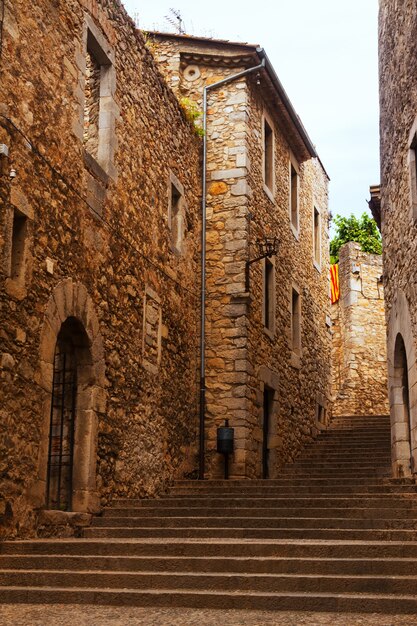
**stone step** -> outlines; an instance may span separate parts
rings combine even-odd
[[[147,538],[168,538],[219,539],[223,538],[270,539],[291,539],[295,540],[306,539],[314,540],[318,539],[343,541],[350,540],[369,541],[374,540],[387,541],[391,540],[400,541],[417,541],[417,531],[393,529],[386,530],[378,529],[335,529],[277,528],[242,528],[236,527],[226,528],[222,526],[209,528],[189,527],[174,528],[170,527],[164,528],[126,528],[108,527],[104,528],[94,527],[86,528],[83,535],[87,538],[136,538],[140,539]]]
[[[287,506],[282,508],[264,506],[248,507],[241,506],[229,507],[215,507],[211,508],[194,506],[181,508],[153,507],[140,508],[112,509],[108,510],[104,516],[95,518],[94,524],[100,520],[111,520],[118,517],[147,519],[151,517],[164,517],[168,518],[175,517],[226,517],[292,517],[296,518],[303,517],[319,517],[323,518],[342,517],[358,519],[370,519],[374,518],[387,519],[417,519],[417,509],[392,507],[381,508],[353,507],[346,506],[329,508],[325,507],[320,508],[312,506],[298,507],[291,506],[291,500]]]
[[[334,474],[341,478],[350,478],[354,480],[357,478],[366,478],[371,472],[373,476],[378,476],[381,478],[388,478],[390,471],[386,465],[379,467],[352,467],[350,470],[346,468],[334,468],[330,467],[313,468],[309,471],[307,467],[285,467],[280,470],[280,476],[294,476],[296,479],[303,475],[307,483],[309,478],[324,478]]]
[[[295,462],[303,458],[308,458],[310,459],[315,458],[319,459],[323,457],[327,460],[341,460],[345,457],[343,455],[345,452],[347,458],[350,462],[354,462],[358,460],[369,460],[368,455],[372,453],[378,459],[390,460],[391,456],[391,447],[386,446],[382,447],[364,448],[360,450],[352,448],[353,449],[347,448],[335,449],[333,446],[328,449],[327,447],[317,447],[317,448],[297,458]]]
[[[0,588],[17,586],[22,587],[76,588],[81,589],[88,588],[144,590],[171,589],[174,593],[178,591],[211,591],[236,593],[245,591],[250,592],[278,593],[283,592],[324,593],[360,593],[417,595],[417,576],[340,575],[333,575],[277,574],[202,572],[154,572],[150,571],[136,572],[74,571],[66,570],[42,570],[34,571],[10,570],[0,573]]]
[[[417,514],[413,519],[395,518],[388,518],[376,519],[372,517],[365,518],[323,517],[287,517],[277,516],[273,510],[271,515],[245,516],[237,515],[233,517],[222,516],[202,517],[187,515],[182,516],[152,517],[111,517],[95,518],[92,527],[133,528],[191,527],[208,528],[214,527],[267,528],[271,527],[278,528],[330,528],[335,529],[339,528],[382,529],[409,529],[417,530]]]
[[[359,575],[365,574],[399,576],[417,576],[417,560],[412,558],[348,558],[268,557],[249,557],[207,556],[203,557],[193,556],[103,556],[87,555],[67,556],[61,555],[28,556],[24,555],[12,556],[4,555],[0,556],[0,566],[2,570],[54,570],[60,568],[64,570],[81,571],[99,570],[103,571],[126,572],[135,571],[186,572],[224,572],[276,574],[280,573],[332,575],[342,574]]]
[[[304,509],[309,511],[313,509],[324,511],[330,511],[338,509],[345,511],[361,510],[368,511],[375,516],[387,514],[391,515],[393,510],[397,511],[400,517],[417,515],[417,500],[410,498],[395,499],[381,498],[291,498],[256,498],[252,497],[246,498],[231,498],[227,500],[220,498],[207,498],[204,507],[200,504],[196,505],[196,501],[192,498],[169,498],[158,500],[144,500],[139,507],[127,507],[125,509],[117,507],[117,514],[123,511],[128,515],[134,509],[135,515],[148,516],[150,511],[160,511],[159,515],[171,515],[175,510],[182,509],[189,512],[198,509],[206,515],[210,515],[214,512],[234,510],[274,509],[279,514],[286,510],[300,511]],[[164,513],[163,509],[170,509]],[[111,507],[114,511],[116,507]],[[110,509],[106,509],[106,514]]]
[[[167,495],[170,497],[190,497],[203,499],[208,496],[215,497],[233,497],[257,495],[268,496],[280,496],[293,497],[319,494],[323,497],[345,497],[348,495],[355,497],[367,496],[372,495],[385,498],[394,498],[402,495],[416,498],[417,492],[416,486],[388,486],[384,485],[366,486],[355,485],[351,486],[335,485],[337,486],[312,486],[303,484],[295,487],[288,486],[274,487],[262,486],[264,487],[252,487],[208,488],[190,489],[178,487],[170,489]]]
[[[42,604],[80,604],[126,606],[143,606],[204,608],[219,609],[244,609],[278,611],[323,611],[340,612],[402,614],[413,614],[417,612],[417,598],[412,595],[392,595],[357,593],[295,593],[228,592],[202,591],[161,590],[145,589],[141,590],[88,588],[14,587],[2,587],[3,602],[11,604],[19,603]]]
[[[291,466],[285,465],[280,471],[281,474],[283,472],[290,473],[300,468],[309,469],[313,472],[324,470],[326,472],[337,472],[342,471],[343,473],[347,472],[358,473],[364,472],[387,471],[390,469],[390,464],[388,459],[377,459],[373,462],[370,462],[369,458],[361,461],[352,461],[348,460],[344,461],[336,462],[330,459],[326,461],[322,460],[307,460],[301,459],[295,462]]]
[[[209,488],[214,487],[228,487],[232,485],[240,487],[250,486],[256,488],[265,485],[269,487],[285,485],[289,484],[289,478],[279,479],[232,479],[226,480],[222,479],[210,480],[187,480],[183,481],[179,480],[173,482],[172,485],[190,488],[199,487]],[[309,480],[309,484],[353,484],[380,485],[415,485],[413,478],[402,478],[400,479],[388,477],[383,479],[373,477],[359,478],[357,482],[350,479],[342,478],[331,476],[324,479]],[[122,502],[131,501],[131,499],[115,498],[112,502]],[[306,484],[302,480],[296,479],[297,484]]]
[[[240,557],[244,554],[246,558],[258,557],[305,558],[342,558],[354,559],[407,558],[417,560],[417,541],[405,543],[393,540],[388,541],[372,540],[347,540],[343,542],[332,540],[282,540],[222,539],[196,541],[192,539],[180,538],[162,542],[157,539],[105,540],[80,538],[82,539],[47,539],[4,541],[0,545],[0,556],[25,555],[41,556],[45,555],[54,556],[115,556],[190,557],[194,556],[202,558],[217,556]]]

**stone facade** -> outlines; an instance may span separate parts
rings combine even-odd
[[[173,478],[196,477],[199,373],[201,213],[201,141],[178,101],[184,95],[201,105],[202,87],[261,62],[257,47],[174,36],[144,41],[118,0],[38,0],[35,9],[22,0],[6,0],[1,53],[0,142],[0,517],[2,534],[74,534],[114,496],[145,497],[159,494]],[[327,174],[265,55],[259,71],[211,92],[208,111],[207,278],[206,448],[207,476],[221,476],[222,460],[215,450],[216,429],[227,416],[235,429],[236,445],[231,465],[232,477],[276,476],[282,464],[298,455],[325,424],[330,394],[330,332],[328,291]],[[279,255],[246,265],[259,254],[257,243],[267,236],[279,240]]]
[[[387,385],[386,330],[381,256],[362,252],[359,244],[351,242],[341,247],[339,256],[340,300],[332,306],[332,326],[333,330],[332,361],[333,415],[387,415],[389,411]]]
[[[226,417],[235,430],[235,449],[230,469],[232,477],[276,477],[283,463],[298,456],[304,447],[325,424],[330,396],[330,358],[331,342],[328,289],[328,219],[327,176],[308,139],[291,117],[292,107],[279,90],[275,75],[269,66],[213,89],[216,82],[258,65],[261,60],[256,47],[211,40],[153,33],[150,47],[178,98],[187,98],[201,108],[204,85],[209,87],[207,126],[207,362],[206,371],[207,393],[206,429],[208,476],[222,476],[222,459],[216,452],[216,431]],[[280,240],[277,257],[251,264],[248,285],[245,279],[246,262],[258,256],[257,242],[266,236]],[[291,173],[295,170],[296,200],[297,224],[291,224]],[[293,290],[299,295],[298,321],[292,316]],[[317,213],[316,257],[313,251],[314,209]],[[294,335],[297,331],[300,341],[294,346]]]
[[[380,0],[379,27],[380,113],[381,189],[381,216],[384,251],[384,279],[388,333],[387,351],[389,376],[389,393],[392,430],[392,458],[394,475],[401,476],[416,472],[417,462],[417,378],[416,355],[417,327],[417,280],[414,263],[417,253],[417,195],[416,178],[417,89],[414,77],[416,69],[417,25],[417,5],[410,0]]]
[[[44,534],[51,519],[66,532],[86,522],[84,515],[97,511],[113,496],[145,496],[159,493],[172,478],[188,476],[196,467],[196,416],[198,412],[198,372],[200,228],[200,142],[158,70],[140,35],[118,0],[38,0],[35,7],[23,0],[5,2],[1,64],[0,143],[8,147],[8,157],[0,155],[0,499],[3,530],[23,535],[34,532],[38,510],[49,507],[46,498],[48,480],[51,402],[58,350],[69,344],[76,363],[75,431],[73,445],[72,516],[40,514]],[[181,186],[184,221],[181,251],[173,250],[169,213],[172,178]],[[72,412],[65,400],[64,412]]]

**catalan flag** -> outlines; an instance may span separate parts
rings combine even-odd
[[[339,270],[339,264],[334,264],[330,266],[330,277],[331,299],[331,303],[334,304],[339,300],[340,296]]]

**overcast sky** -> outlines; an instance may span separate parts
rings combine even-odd
[[[144,29],[174,30],[164,16],[169,16],[171,7],[180,11],[188,34],[249,42],[264,47],[297,112],[301,118],[330,176],[330,209],[333,214],[360,214],[367,209],[366,200],[369,196],[369,185],[379,183],[377,31],[378,0],[351,0],[346,3],[339,0],[299,0],[291,2],[287,0],[268,0],[258,3],[247,0],[211,0],[207,3],[190,0],[176,0],[174,5],[162,0],[124,0],[125,6],[131,16],[139,19],[139,26]]]

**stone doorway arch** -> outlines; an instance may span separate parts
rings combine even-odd
[[[414,340],[407,300],[403,292],[398,292],[390,313],[388,328],[388,377],[391,421],[391,442],[393,475],[397,477],[409,476],[415,473],[417,466],[417,375]]]
[[[35,508],[45,508],[48,504],[49,461],[52,406],[54,374],[54,364],[58,346],[63,342],[67,344],[72,343],[76,365],[76,395],[75,402],[76,410],[74,427],[73,458],[71,485],[71,511],[92,513],[99,511],[99,500],[96,484],[96,471],[98,428],[99,416],[104,413],[106,405],[105,382],[105,368],[103,343],[93,303],[84,285],[67,279],[57,285],[48,302],[41,333],[39,379],[44,392],[43,415],[40,436],[37,477],[29,493]]]

